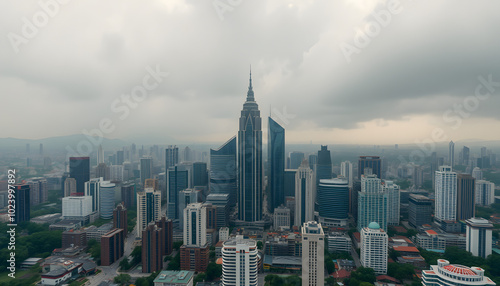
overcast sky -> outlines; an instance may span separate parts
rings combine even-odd
[[[253,86],[266,131],[269,112],[286,128],[288,143],[341,143],[374,144],[413,143],[417,140],[431,140],[434,128],[443,128],[441,139],[457,141],[467,139],[500,140],[500,72],[499,1],[437,1],[303,0],[289,1],[231,0],[203,1],[187,0],[139,1],[107,0],[39,1],[52,4],[43,9],[36,1],[0,1],[0,48],[1,136],[33,139],[82,133],[83,129],[97,129],[102,118],[108,118],[115,129],[105,137],[127,139],[150,136],[152,143],[223,142],[236,134],[240,112],[248,88],[249,66],[252,65]],[[141,88],[149,69],[169,74],[144,99],[126,113],[120,96]],[[460,103],[469,107],[460,113],[453,111]],[[156,85],[154,78],[149,78],[149,86]]]

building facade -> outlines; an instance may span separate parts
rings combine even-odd
[[[466,250],[470,252],[475,256],[480,256],[486,259],[492,252],[492,234],[493,224],[487,220],[482,218],[476,218],[474,217],[466,220],[467,227],[466,228],[466,234],[467,246]]]
[[[314,221],[309,221],[303,224],[301,232],[302,238],[302,286],[315,286],[324,285],[325,276],[324,269],[324,242],[325,236],[321,225]]]
[[[108,266],[112,264],[124,255],[124,234],[123,229],[117,229],[115,228],[107,233],[101,237],[100,241],[101,245],[101,266]]]
[[[388,237],[386,232],[382,229],[381,229],[379,224],[375,222],[371,222],[368,227],[364,227],[361,231],[361,252],[360,256],[361,264],[365,267],[373,268],[377,275],[387,274],[388,250]]]
[[[389,200],[387,193],[384,192],[380,179],[373,174],[371,175],[362,175],[361,180],[361,190],[358,194],[358,217],[357,215],[358,222],[357,226],[359,231],[368,226],[372,222],[378,223],[384,231],[387,231],[388,219],[387,221]]]
[[[457,213],[457,173],[453,172],[451,166],[440,166],[438,171],[436,171],[435,178],[435,219],[439,221],[445,220],[448,221],[455,221]]]
[[[258,286],[258,249],[255,241],[251,239],[245,239],[241,236],[237,236],[237,237],[224,242],[221,250],[222,254],[222,285],[227,286]]]
[[[142,248],[141,246],[142,254],[142,273],[150,273],[162,270],[163,266],[164,240],[164,234],[163,230],[153,223],[150,223],[142,233]]]
[[[146,228],[150,222],[154,222],[160,219],[161,215],[161,191],[156,191],[152,188],[143,190],[143,192],[137,192],[137,232],[136,237],[142,237],[142,231],[146,229]]]
[[[452,265],[449,261],[442,259],[437,259],[438,265],[431,265],[430,270],[422,270],[422,284],[425,286],[450,285],[462,286],[473,285],[479,286],[496,285],[492,280],[484,275],[484,270],[479,267],[468,267],[461,265]]]
[[[333,179],[323,179],[319,181],[317,192],[317,200],[320,223],[324,226],[339,227],[346,227],[347,225],[349,208],[349,188],[347,179],[343,178],[337,178]]]
[[[70,157],[69,160],[70,177],[76,179],[76,195],[80,196],[84,196],[84,186],[85,182],[89,181],[90,177],[90,161],[89,157]]]
[[[475,216],[475,179],[471,175],[467,174],[458,174],[457,179],[457,211],[456,220],[466,220],[471,218]]]
[[[234,136],[217,149],[210,149],[210,168],[209,172],[210,176],[209,183],[210,181],[210,194],[227,194],[229,197],[229,206],[232,207],[236,205],[237,191],[238,188],[237,183],[237,164],[236,160],[237,156],[236,153],[237,151],[236,136]]]
[[[269,116],[268,121],[268,168],[269,172],[268,177],[268,186],[270,197],[270,202],[268,202],[270,211],[272,211],[276,208],[285,203],[284,179],[285,165],[285,129]]]
[[[304,160],[299,168],[296,173],[295,180],[295,211],[294,226],[302,226],[304,222],[310,221],[314,221],[314,215],[316,195],[316,183],[315,176],[314,172],[310,168],[307,160]]]

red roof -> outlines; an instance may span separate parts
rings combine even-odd
[[[407,233],[407,229],[401,226],[395,226],[393,227],[396,232],[405,233]]]
[[[394,236],[393,239],[402,239],[404,240],[408,243],[413,244],[413,242],[408,238],[404,236]]]
[[[344,269],[340,269],[342,270],[336,271],[333,275],[332,274],[333,278],[338,279],[342,279],[349,278],[351,274],[351,272]]]
[[[416,247],[406,246],[395,246],[392,248],[396,251],[401,252],[412,252],[419,253],[419,251]]]
[[[385,280],[390,281],[395,283],[399,283],[400,281],[397,279],[387,275],[380,275],[376,277],[376,280],[379,281],[383,281]]]
[[[443,267],[443,268],[450,272],[461,275],[465,275],[476,276],[477,274],[473,271],[467,267],[456,265],[447,265]]]
[[[430,235],[437,235],[437,232],[433,230],[426,230],[426,233]]]

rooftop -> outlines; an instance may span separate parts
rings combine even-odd
[[[155,283],[179,283],[177,284],[183,283],[187,284],[193,277],[195,272],[191,271],[161,271],[157,277],[154,280]]]

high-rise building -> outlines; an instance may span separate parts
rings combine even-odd
[[[462,152],[462,164],[466,166],[469,166],[470,162],[470,148],[465,146],[464,145]]]
[[[307,160],[304,160],[298,169],[296,173],[295,180],[295,214],[294,225],[299,226],[303,225],[305,222],[314,220],[314,215],[316,195],[316,185],[315,174],[310,168]]]
[[[104,152],[102,146],[103,145],[99,145],[97,155],[97,164],[104,163],[105,163]]]
[[[452,265],[449,261],[442,259],[437,260],[438,265],[431,265],[429,270],[422,270],[422,285],[426,286],[443,285],[450,285],[463,286],[474,285],[478,286],[497,285],[491,279],[484,275],[484,269],[477,267],[469,267],[461,265]]]
[[[115,228],[110,231],[102,236],[100,241],[101,247],[101,266],[108,266],[112,264],[123,256],[124,252],[124,230]]]
[[[304,153],[302,152],[294,151],[289,154],[289,166],[286,166],[290,169],[298,169],[305,157]]]
[[[44,178],[32,178],[27,182],[30,186],[30,203],[31,205],[35,205],[46,202],[48,199],[48,189],[47,180]]]
[[[189,187],[189,170],[182,170],[181,166],[176,165],[167,170],[167,194],[168,204],[167,213],[167,217],[171,219],[179,219],[179,213],[183,210],[179,208],[179,203],[178,198],[181,191]]]
[[[144,185],[146,179],[150,179],[153,178],[153,161],[152,157],[144,157],[140,159],[140,173],[141,185]]]
[[[322,145],[320,150],[318,152],[318,161],[316,165],[316,185],[318,185],[320,180],[323,179],[331,179],[332,177],[332,164],[330,151],[328,150],[326,145],[324,146]]]
[[[108,181],[101,181],[99,188],[99,211],[101,219],[111,219],[113,215],[113,211],[115,206],[115,198],[114,200],[115,193],[115,184]]]
[[[175,146],[169,145],[167,149],[166,147],[165,154],[165,168],[167,171],[170,167],[174,167],[177,164],[179,163],[178,148],[179,147]]]
[[[360,256],[361,264],[365,267],[373,268],[376,274],[378,275],[387,273],[388,251],[388,237],[386,232],[381,228],[379,224],[375,222],[371,222],[368,227],[364,227],[361,231],[361,251]]]
[[[372,174],[376,174],[377,178],[382,179],[381,174],[381,160],[379,156],[360,156],[358,164],[358,179],[361,179],[361,175],[365,174],[365,168],[369,168],[372,170]]]
[[[117,182],[119,181],[123,181],[124,179],[124,175],[123,177],[124,171],[124,166],[122,165],[113,165],[109,166],[110,173],[110,177],[109,180]]]
[[[456,217],[457,221],[469,219],[475,216],[475,179],[471,175],[467,174],[458,174],[457,179],[457,213]]]
[[[241,112],[241,116],[239,120],[238,143],[238,220],[252,222],[261,220],[263,211],[262,208],[262,186],[263,180],[262,163],[262,135],[260,111],[254,97],[252,85],[251,72],[246,101]]]
[[[477,167],[475,167],[472,171],[472,177],[473,177],[477,180],[482,180],[483,178],[483,174],[481,169]]]
[[[495,201],[495,184],[491,182],[484,180],[477,180],[476,178],[475,189],[475,201],[476,205],[487,206],[492,205]]]
[[[137,193],[137,237],[142,237],[142,231],[146,229],[146,228],[150,222],[154,222],[160,219],[161,215],[161,192],[156,190],[149,188]]]
[[[372,222],[377,222],[385,232],[387,230],[388,220],[388,212],[389,198],[387,193],[383,191],[381,180],[373,174],[371,175],[362,175],[361,180],[361,190],[358,194],[358,221],[357,226],[360,231]]]
[[[388,200],[388,205],[387,210],[388,212],[387,217],[387,221],[388,225],[399,225],[400,219],[400,190],[399,186],[393,183],[393,181],[384,181],[382,188],[383,192],[387,194]]]
[[[438,171],[436,171],[435,176],[435,219],[439,221],[455,221],[457,212],[457,174],[453,172],[451,166],[440,166]]]
[[[323,226],[340,227],[347,227],[349,206],[349,192],[348,181],[343,178],[337,178],[333,179],[323,179],[319,181],[317,192],[317,198],[319,217],[320,222]]]
[[[187,206],[184,210],[184,226],[183,237],[184,245],[189,246],[196,247],[205,246],[207,242],[206,240],[207,218],[207,211],[205,207],[202,203],[192,203]]]
[[[89,157],[70,157],[69,159],[70,177],[76,179],[76,196],[84,196],[84,186],[85,182],[89,181],[90,177],[90,161]]]
[[[424,224],[432,224],[432,201],[428,197],[414,194],[410,194],[409,198],[408,215],[408,220],[409,224],[416,228]]]
[[[268,133],[268,168],[269,172],[268,177],[268,187],[270,197],[270,201],[268,203],[270,211],[272,211],[276,208],[285,203],[284,179],[285,165],[285,129],[269,116]]]
[[[455,161],[455,150],[454,152],[455,143],[452,141],[450,141],[449,144],[448,164],[453,168]]]
[[[493,224],[487,220],[483,218],[477,218],[473,217],[465,221],[467,225],[466,232],[467,243],[466,250],[470,252],[475,256],[480,256],[486,259],[492,252],[492,234]]]
[[[308,160],[310,168],[315,171],[316,170],[316,166],[318,162],[318,155],[316,154],[311,154],[308,156]]]
[[[285,169],[284,178],[284,187],[285,197],[294,197],[295,195],[295,178],[297,170],[298,169]]]
[[[352,188],[353,186],[353,167],[351,162],[349,161],[345,161],[341,163],[341,167],[340,170],[341,176],[342,176],[347,179],[349,188]]]
[[[95,172],[95,177],[98,178],[103,178],[103,180],[110,180],[110,167],[108,166],[104,163],[101,163],[96,167]]]
[[[75,196],[77,195],[76,190],[76,180],[73,178],[69,178],[69,177],[64,180],[64,197],[71,196]]]
[[[193,175],[192,177],[193,181],[192,186],[208,186],[208,182],[207,163],[203,162],[194,162],[193,165]]]
[[[9,221],[10,223],[17,224],[21,222],[28,221],[30,220],[30,186],[27,184],[14,184],[15,190],[15,194],[14,204],[11,204],[12,200],[8,200],[9,204],[15,206],[8,209],[15,209],[15,215],[11,217],[15,221]]]
[[[86,182],[85,183],[85,191],[84,195],[92,197],[92,212],[101,210],[100,209],[100,200],[99,202],[100,194],[100,185],[102,178],[93,178]]]
[[[228,226],[229,224],[230,205],[229,204],[229,194],[212,194],[212,193],[208,195],[205,202],[210,204],[216,208],[216,213],[217,221],[216,223],[217,227],[221,227]]]
[[[82,220],[86,221],[86,217],[92,213],[92,197],[88,196],[70,196],[62,198],[62,215],[64,219]]]
[[[118,150],[116,153],[116,165],[122,165],[125,160],[124,159],[124,151],[122,150]]]
[[[273,216],[273,226],[275,230],[277,230],[290,229],[291,225],[291,213],[290,209],[282,205],[274,209]]]
[[[163,241],[164,245],[163,247],[164,253],[162,254],[166,255],[170,255],[172,253],[173,249],[173,224],[172,220],[166,218],[166,216],[162,216],[162,218],[158,221],[155,222],[159,229],[160,227],[164,233],[163,236]]]
[[[229,203],[231,207],[236,204],[237,192],[237,179],[236,156],[236,137],[234,136],[217,149],[210,149],[210,194],[227,194],[229,197]]]
[[[325,276],[324,269],[324,244],[325,236],[321,225],[314,221],[309,221],[303,224],[301,232],[302,236],[302,286],[324,285]]]
[[[185,189],[181,191],[180,191],[178,197],[179,195],[178,202],[178,217],[180,222],[183,222],[184,214],[184,209],[190,204],[199,202],[199,194],[200,192],[193,189]],[[183,227],[183,224],[180,224],[181,228]]]
[[[122,184],[121,189],[121,197],[125,207],[131,209],[135,208],[136,206],[136,196],[135,183],[132,181],[127,181]]]
[[[163,230],[152,222],[142,231],[142,273],[150,273],[162,270],[163,266],[163,262],[164,244]]]
[[[113,212],[113,228],[119,228],[124,230],[124,235],[126,238],[128,231],[128,224],[127,219],[128,221],[127,209],[121,203],[116,206]]]
[[[222,254],[222,285],[227,286],[258,286],[258,251],[256,241],[249,239],[244,239],[242,235],[224,242],[221,250]]]
[[[435,186],[435,172],[437,171],[439,166],[438,161],[437,154],[436,152],[432,152],[431,157],[431,162],[430,167],[432,182],[432,186]]]

